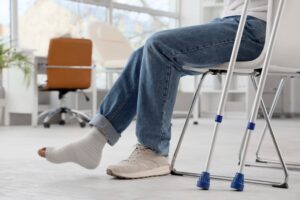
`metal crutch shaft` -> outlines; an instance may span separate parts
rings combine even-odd
[[[281,16],[285,0],[280,0],[278,6],[278,8],[276,12],[276,15],[270,38],[270,41],[268,45],[268,49],[266,55],[262,70],[261,78],[259,82],[258,90],[257,91],[252,109],[251,116],[249,122],[247,126],[247,133],[244,147],[242,152],[242,156],[240,165],[239,170],[236,174],[232,182],[231,187],[236,190],[241,191],[244,189],[244,176],[243,172],[248,148],[251,135],[250,136],[251,132],[255,130],[255,123],[257,116],[259,107],[267,77],[271,59],[271,57],[274,47],[275,38],[278,27],[280,16]]]

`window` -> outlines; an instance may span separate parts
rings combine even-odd
[[[158,31],[172,28],[176,27],[177,23],[177,19],[172,18],[164,16],[157,16],[146,13],[140,12],[129,11],[120,9],[113,9],[113,25],[119,28],[127,38],[131,41],[132,45],[136,48],[144,44],[145,40],[154,33]]]
[[[134,49],[144,44],[145,40],[155,32],[162,30],[176,27],[178,25],[179,15],[177,11],[177,0],[161,0],[157,1],[149,0],[18,0],[18,17],[19,27],[18,31],[19,39],[19,45],[21,49],[32,50],[36,56],[46,56],[50,39],[56,37],[64,36],[79,37],[85,37],[90,38],[89,31],[90,25],[97,21],[110,23],[117,27],[130,41]],[[98,73],[99,79],[98,87],[104,88],[106,75]],[[98,55],[94,53],[93,58],[98,64]]]
[[[141,46],[148,37],[155,32],[161,30],[175,27],[178,23],[178,18],[179,14],[176,11],[177,0],[162,0],[153,2],[152,0],[97,0],[45,0],[18,0],[19,32],[19,43],[21,48],[34,50],[36,54],[42,55],[46,55],[49,39],[55,37],[67,35],[75,37],[78,36],[86,36],[89,23],[93,21],[109,21],[119,28],[130,41],[135,48]],[[7,12],[9,9],[2,7],[0,8]],[[111,20],[106,16],[112,16]],[[2,16],[5,12],[1,12]]]
[[[10,1],[5,0],[7,1],[0,1],[0,41],[5,42],[9,42],[10,34]]]
[[[19,19],[19,43],[21,48],[33,50],[38,55],[46,55],[50,38],[64,36],[81,37],[85,36],[89,23],[93,21],[106,21],[106,11],[104,7],[81,3],[73,1],[61,0],[23,0],[19,2],[19,13],[18,11]]]

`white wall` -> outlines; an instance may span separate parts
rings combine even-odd
[[[201,15],[201,10],[200,12],[201,4],[201,0],[182,0],[181,3],[181,25],[184,26],[188,26],[195,25],[200,23]]]
[[[291,109],[291,113],[298,113],[299,115],[300,111],[300,97],[299,88],[300,82],[300,78],[294,78],[296,79],[292,80],[292,96]]]

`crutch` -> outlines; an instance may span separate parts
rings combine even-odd
[[[233,75],[240,45],[243,34],[245,23],[246,23],[248,7],[250,2],[250,0],[245,0],[240,21],[238,28],[230,60],[227,73],[226,78],[219,105],[217,114],[215,120],[215,124],[210,148],[209,153],[208,159],[207,159],[205,171],[203,172],[202,173],[197,182],[197,186],[205,190],[208,190],[210,186],[210,166],[214,150],[218,132],[220,124],[222,123],[223,117],[223,113],[228,94],[229,86]]]
[[[244,169],[246,156],[247,152],[252,131],[256,130],[255,129],[255,122],[257,118],[258,111],[264,88],[270,65],[271,57],[274,47],[275,38],[278,27],[279,22],[282,12],[285,0],[280,0],[278,6],[278,8],[276,12],[274,23],[272,30],[265,59],[262,70],[261,78],[260,79],[255,98],[252,109],[251,115],[247,126],[245,140],[243,147],[241,160],[240,163],[239,169],[232,181],[231,185],[231,189],[232,188],[238,191],[243,191],[244,187],[244,173],[243,175]],[[269,118],[264,106],[261,107],[263,107],[263,111],[268,122]],[[280,157],[281,161],[282,161],[285,172],[287,172],[287,169],[284,162],[283,163],[282,157]]]

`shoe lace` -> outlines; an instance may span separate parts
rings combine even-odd
[[[128,158],[127,160],[126,158],[126,161],[135,162],[138,160],[139,156],[140,155],[146,151],[150,149],[140,144],[136,144],[138,145],[135,145],[135,149],[134,150]]]

